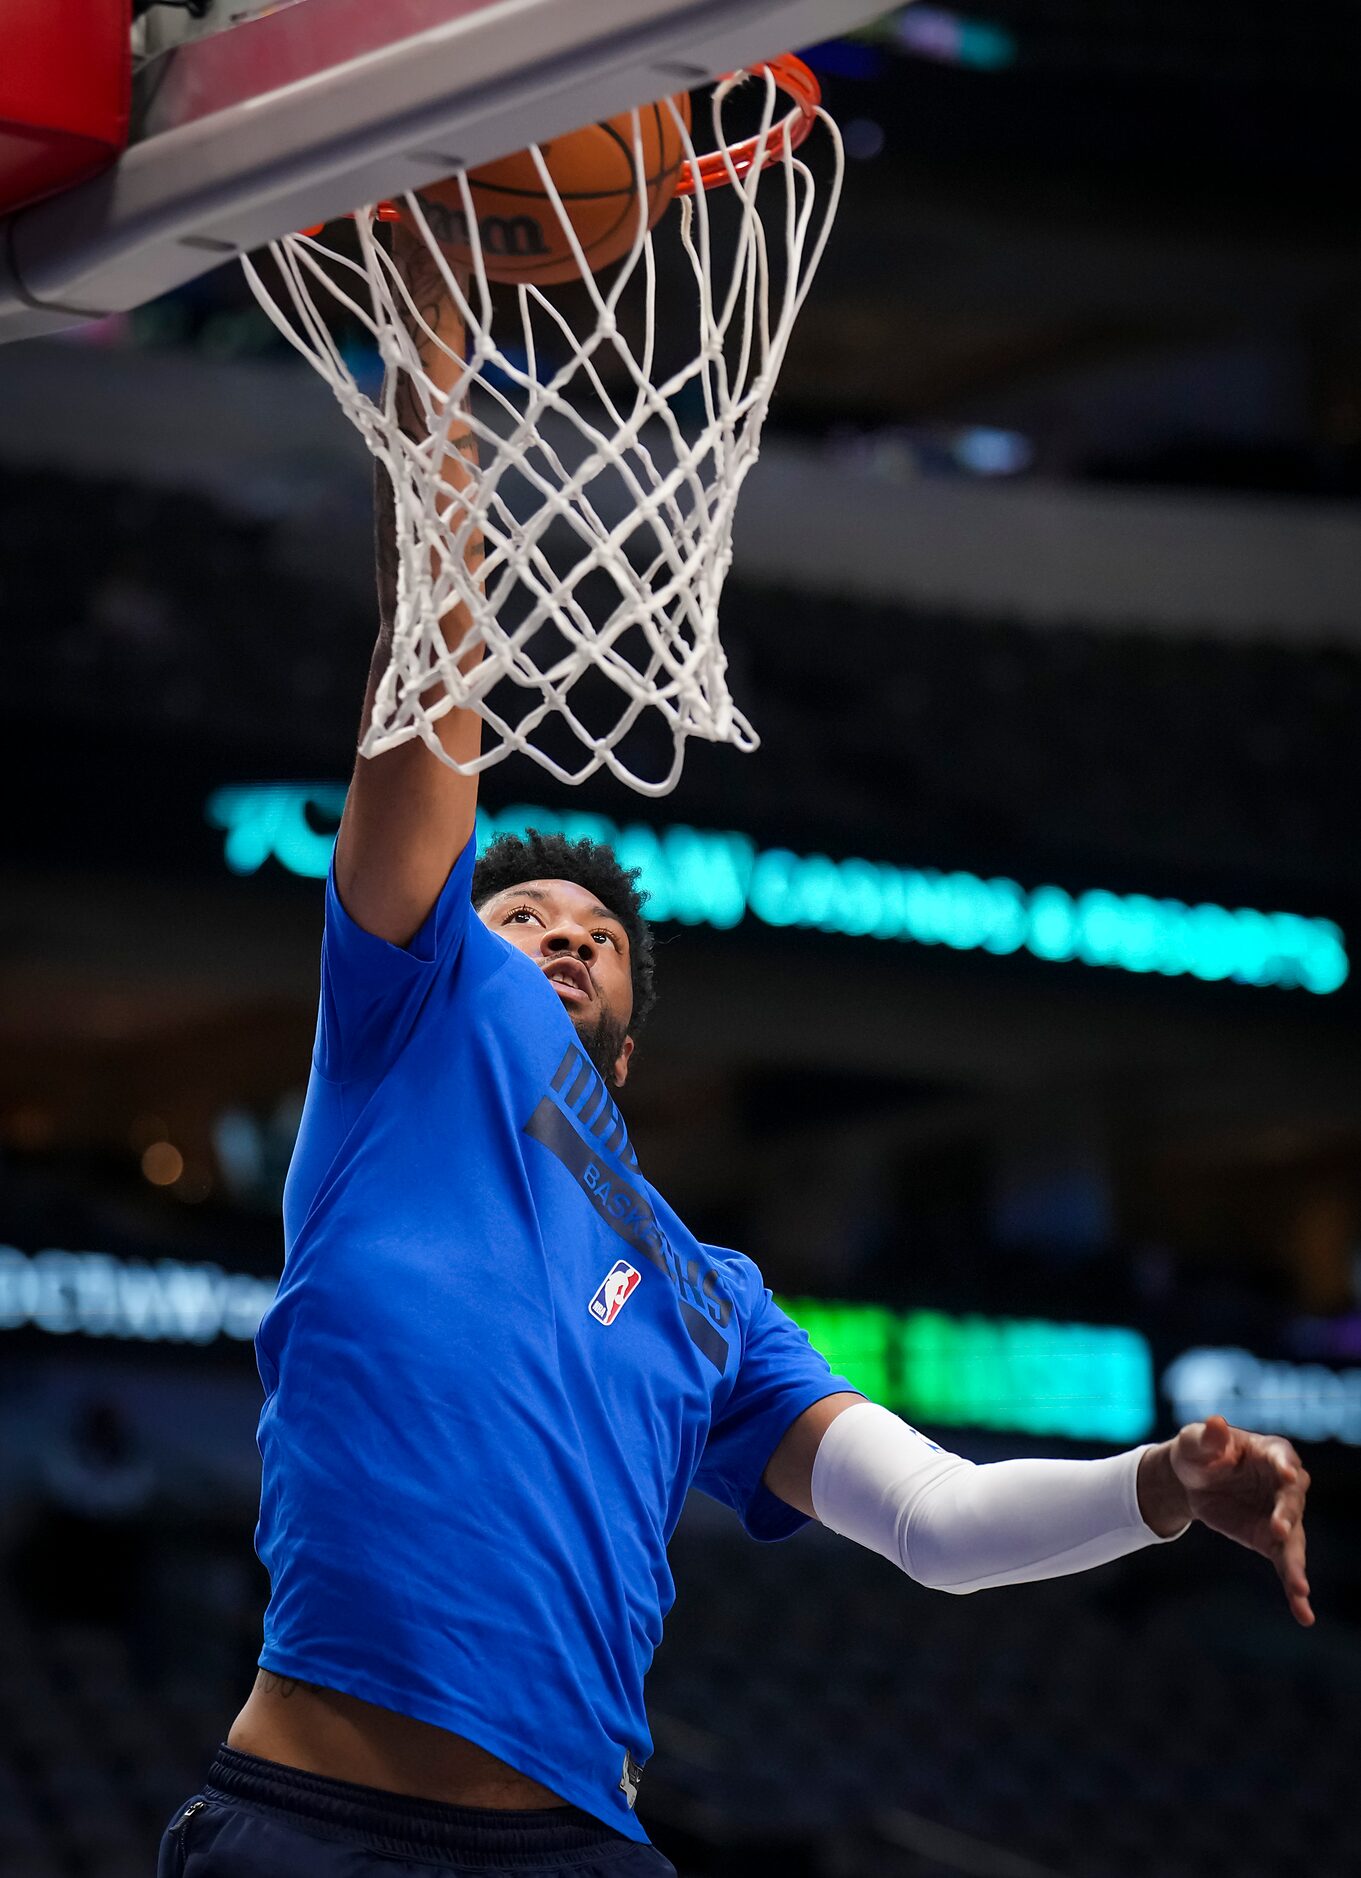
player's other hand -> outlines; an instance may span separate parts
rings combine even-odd
[[[1170,1464],[1185,1493],[1191,1515],[1201,1523],[1270,1560],[1280,1578],[1293,1616],[1305,1628],[1314,1624],[1305,1565],[1304,1507],[1310,1478],[1294,1446],[1286,1439],[1232,1427],[1222,1416],[1216,1415],[1183,1427],[1170,1445]]]

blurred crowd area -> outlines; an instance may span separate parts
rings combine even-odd
[[[1241,895],[1303,893],[1337,901],[1354,895],[1361,649],[1339,635],[1329,644],[1283,639],[1269,614],[1228,635],[1187,622],[1179,632],[1137,621],[1095,632],[1077,618],[1053,624],[751,582],[738,568],[723,597],[733,688],[760,728],[761,758],[745,767],[738,796],[744,825],[874,855],[966,857],[982,868],[1087,867],[1131,881],[1233,883]],[[203,495],[0,467],[0,534],[14,727],[58,721],[77,752],[118,736],[134,773],[148,751],[173,753],[190,774],[218,765],[339,781],[347,774],[376,610],[369,579],[340,587],[297,567],[297,524],[233,512]],[[701,747],[693,750],[683,785],[686,816],[719,827],[732,819],[731,758]],[[546,781],[522,762],[488,777],[489,792],[512,801],[516,785],[541,798]],[[48,834],[41,801],[11,840],[39,848]],[[604,781],[594,799],[627,806],[628,797]],[[76,517],[81,552],[68,551]],[[68,786],[88,779],[78,760]]]
[[[987,1878],[1343,1878],[1361,1859],[1352,1777],[1361,1654],[1354,1586],[1329,1546],[1334,1521],[1323,1506],[1316,1598],[1327,1632],[1296,1633],[1267,1567],[1202,1533],[1079,1578],[956,1599],[916,1588],[881,1561],[817,1531],[770,1549],[752,1546],[725,1513],[695,1501],[671,1549],[679,1596],[648,1685],[656,1752],[646,1768],[639,1815],[684,1878],[780,1869],[801,1878]],[[253,1508],[242,1498],[189,1520],[148,1474],[114,1408],[95,1402],[80,1413],[10,1549],[0,1614],[0,1868],[18,1878],[146,1878],[160,1829],[197,1786],[251,1679],[264,1586],[247,1562]]]
[[[659,927],[660,1002],[626,1092],[641,1164],[702,1237],[750,1252],[781,1296],[974,1323],[1126,1331],[1145,1348],[1151,1434],[1174,1427],[1176,1359],[1200,1350],[1299,1441],[1315,1479],[1310,1561],[1319,1628],[1295,1631],[1268,1567],[1202,1533],[1082,1578],[961,1599],[929,1594],[821,1532],[758,1549],[708,1503],[691,1504],[672,1550],[679,1598],[649,1685],[656,1740],[639,1810],[683,1878],[778,1870],[799,1878],[1343,1878],[1361,1867],[1351,1774],[1361,1682],[1361,1002],[1356,991],[1361,403],[1354,198],[1359,16],[1345,3],[1080,7],[1070,0],[920,3],[812,52],[851,158],[841,222],[790,352],[759,467],[744,491],[723,621],[732,692],[763,738],[755,756],[693,749],[679,793],[655,805],[600,779],[569,796],[519,758],[483,779],[488,809],[552,803],[633,823],[735,833],[760,850],[1333,922],[1351,970],[1326,992],[852,934],[847,926],[669,918]],[[160,1827],[195,1787],[251,1681],[266,1587],[252,1551],[259,1393],[246,1321],[280,1270],[279,1196],[300,1113],[316,1010],[321,870],[348,772],[375,626],[368,458],[227,267],[133,313],[0,353],[0,750],[8,786],[0,871],[0,1878],[128,1878],[151,1871]],[[230,857],[219,791],[300,788],[302,868],[276,850]],[[934,1431],[973,1460],[1100,1448],[1023,1432],[1024,1414]],[[238,1311],[162,1332],[147,1314],[156,1282],[197,1308],[230,1279]],[[356,329],[340,339],[364,383],[379,374]]]

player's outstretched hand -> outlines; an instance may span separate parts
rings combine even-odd
[[[1296,1450],[1287,1439],[1234,1428],[1220,1415],[1184,1426],[1171,1443],[1170,1464],[1184,1491],[1193,1518],[1271,1561],[1280,1578],[1292,1613],[1301,1626],[1314,1624],[1305,1567],[1304,1507],[1310,1478]]]

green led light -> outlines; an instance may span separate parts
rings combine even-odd
[[[896,1406],[901,1394],[897,1359],[900,1319],[887,1310],[858,1304],[840,1304],[810,1299],[780,1300],[781,1305],[807,1333],[812,1345],[825,1357],[832,1368],[868,1397],[886,1406]]]
[[[1017,42],[1011,34],[1003,28],[987,22],[963,21],[960,35],[959,64],[983,70],[1000,70],[1016,62],[1017,55]]]
[[[497,836],[533,827],[613,844],[624,867],[638,868],[653,919],[730,930],[750,916],[764,925],[1002,955],[1024,951],[1039,959],[1135,973],[1334,993],[1348,980],[1349,963],[1343,931],[1331,920],[1092,889],[1077,895],[1050,883],[1027,889],[1014,880],[777,849],[761,850],[743,833],[634,822],[621,825],[595,812],[521,805],[497,811],[478,807],[478,849]],[[209,797],[207,819],[226,833],[225,862],[236,874],[254,873],[270,858],[304,878],[324,877],[344,800],[342,786],[281,784],[222,788]]]
[[[780,1301],[833,1368],[875,1401],[924,1426],[962,1426],[1121,1444],[1143,1439],[1153,1427],[1155,1408],[1151,1351],[1145,1339],[1131,1328],[943,1314],[922,1310],[899,1315],[876,1306],[799,1299]]]

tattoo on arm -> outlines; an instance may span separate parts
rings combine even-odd
[[[403,322],[413,343],[421,366],[427,369],[439,349],[436,338],[448,290],[434,255],[413,234],[393,228],[394,253],[400,255],[403,275],[413,311],[402,305]],[[410,376],[403,372],[396,391],[396,410],[399,423],[405,434],[415,442],[424,431],[423,406]]]
[[[390,653],[396,606],[397,580],[397,555],[395,501],[391,480],[384,465],[376,460],[374,467],[374,534],[380,628],[374,659],[381,657],[384,667]]]

